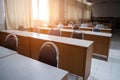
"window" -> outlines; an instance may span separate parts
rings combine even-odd
[[[39,20],[43,22],[48,22],[49,18],[49,13],[48,0],[32,0],[32,6],[33,16],[33,20]]]

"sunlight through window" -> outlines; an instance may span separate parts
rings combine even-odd
[[[49,11],[48,7],[49,9],[48,4],[48,0],[32,0],[33,16],[34,21],[35,20],[39,19],[37,20],[40,20],[44,22],[48,22],[49,18]]]
[[[39,19],[44,21],[48,21],[49,14],[48,11],[48,0],[40,0],[39,3]]]
[[[32,7],[33,15],[33,19],[36,20],[38,19],[38,8],[37,1],[39,0],[32,0]]]

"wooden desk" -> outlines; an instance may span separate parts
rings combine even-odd
[[[86,40],[90,40],[94,41],[94,45],[93,52],[102,56],[103,54],[103,56],[107,61],[108,59],[109,54],[110,44],[112,34],[108,33],[95,32],[91,32],[87,31],[89,32],[84,32],[84,39]]]
[[[17,54],[16,54],[0,59],[0,79],[3,80],[67,80],[67,76],[68,72],[61,69],[59,69],[55,67],[45,64],[41,62],[39,62],[30,58]]]
[[[80,30],[87,31],[92,31],[94,27],[80,27]],[[100,28],[101,32],[107,33],[111,33],[112,30],[108,28],[109,29],[104,28],[106,29],[102,28],[101,29]]]
[[[92,31],[94,27],[80,27],[80,30],[87,31]],[[111,33],[112,29],[107,28],[103,29],[105,28],[101,28],[101,32],[110,33]],[[64,29],[72,29],[72,27],[70,26],[64,26]]]
[[[89,40],[94,41],[94,44],[93,53],[101,55],[103,55],[106,59],[107,60],[109,55],[109,51],[111,38],[112,34],[110,33],[95,32],[88,31],[82,31],[82,32],[84,35],[84,40]],[[65,29],[61,29],[62,36],[67,37],[71,37],[71,35],[73,31],[74,30]]]
[[[10,55],[17,53],[16,51],[11,50],[4,47],[0,46],[0,59],[1,59]]]

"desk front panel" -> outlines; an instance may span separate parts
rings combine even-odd
[[[0,45],[3,46],[4,46],[6,36],[10,33],[2,32],[0,32]]]
[[[84,39],[86,40],[90,40],[94,41],[94,46],[93,51],[94,53],[106,56],[108,60],[109,52],[110,45],[111,37],[100,36],[87,34],[84,34]]]
[[[101,29],[101,32],[108,33],[112,33],[112,30],[110,29]]]
[[[70,38],[72,34],[72,32],[68,32],[64,31],[61,30],[61,36],[64,37],[69,37]]]
[[[80,27],[80,30],[87,31],[92,31],[92,28],[84,28]]]
[[[19,53],[25,56],[30,57],[31,56],[30,53],[31,48],[30,41],[30,37],[17,35],[18,39],[18,53]]]
[[[47,34],[49,33],[49,29],[42,29],[41,27],[40,32],[40,33]]]

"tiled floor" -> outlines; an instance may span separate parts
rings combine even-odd
[[[97,59],[93,58],[92,58],[91,73],[88,79],[89,80],[120,80],[120,30],[115,30],[113,33],[111,41],[110,51],[109,56],[109,60],[107,61]],[[75,76],[71,76],[70,75],[69,80],[76,80]],[[77,80],[81,80],[83,79],[79,79]]]
[[[88,80],[120,80],[120,30],[115,30],[113,33],[111,41],[110,51],[109,55],[109,59],[110,60],[106,61],[95,59],[93,58],[92,60],[91,73]]]

